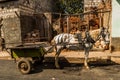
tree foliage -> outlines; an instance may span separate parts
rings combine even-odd
[[[57,7],[59,12],[60,12],[68,14],[74,14],[83,12],[83,0],[59,0],[57,3]]]

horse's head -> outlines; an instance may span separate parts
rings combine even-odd
[[[110,41],[110,34],[107,28],[102,27],[100,31],[100,37],[103,38],[104,41],[107,42],[105,41]]]
[[[105,49],[109,49],[108,48],[110,41],[110,34],[107,28],[102,27],[99,31],[99,35],[98,33],[95,45],[98,47],[102,48],[100,47],[103,46],[101,47]],[[97,46],[96,44],[100,44],[98,45]]]

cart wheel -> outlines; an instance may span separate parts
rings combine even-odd
[[[29,60],[22,58],[24,59],[20,59],[17,64],[17,67],[22,74],[26,74],[30,73],[30,72],[32,68],[32,64]]]

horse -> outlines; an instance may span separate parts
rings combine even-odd
[[[70,46],[77,46],[79,50],[80,45],[81,46],[82,46],[84,50],[85,59],[84,62],[84,66],[88,69],[89,69],[88,62],[89,51],[91,50],[95,42],[101,38],[102,36],[105,40],[105,36],[103,35],[105,35],[104,31],[106,30],[102,29],[101,30],[96,40],[93,39],[90,34],[88,30],[85,31],[85,36],[83,39],[80,33],[77,33],[76,35],[68,33],[62,33],[57,35],[53,38],[52,43],[54,44],[56,52],[55,57],[55,66],[56,68],[60,68],[59,63],[58,65],[59,56],[62,50],[66,48],[68,49]],[[79,44],[79,46],[75,45],[78,44]]]

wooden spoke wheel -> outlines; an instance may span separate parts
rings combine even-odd
[[[17,64],[17,67],[22,74],[29,74],[30,73],[32,68],[32,64],[31,61],[28,60],[24,58],[22,59],[20,59]]]

